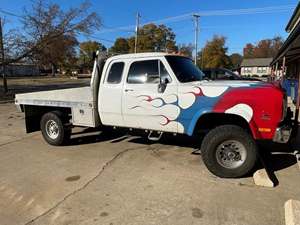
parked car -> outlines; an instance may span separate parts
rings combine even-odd
[[[251,78],[247,77],[243,77],[237,74],[236,74],[230,70],[222,68],[217,68],[219,69],[204,69],[203,72],[205,75],[204,79],[211,80],[246,80],[259,81],[259,79]]]
[[[242,80],[222,81],[211,81],[203,80],[203,74],[190,58],[164,53],[141,53],[115,56],[107,59],[100,58],[95,60],[90,87],[77,88],[21,94],[17,94],[15,102],[25,114],[26,130],[30,132],[41,130],[44,138],[50,145],[63,145],[70,137],[72,128],[76,126],[103,128],[107,126],[116,127],[126,127],[132,129],[141,129],[148,133],[148,138],[153,141],[158,141],[164,133],[182,134],[198,137],[200,145],[200,134],[205,134],[201,146],[201,153],[203,161],[209,170],[214,174],[220,177],[240,177],[250,172],[254,167],[258,159],[257,140],[271,140],[282,143],[288,142],[292,129],[290,125],[285,94],[282,90],[269,83]]]

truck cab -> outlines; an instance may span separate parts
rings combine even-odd
[[[73,126],[101,127],[105,126],[122,127],[145,130],[150,133],[148,138],[157,139],[165,132],[192,136],[205,135],[201,145],[202,159],[209,170],[214,174],[221,177],[240,177],[250,172],[257,160],[257,140],[272,140],[276,142],[285,143],[289,140],[291,133],[285,94],[281,89],[270,84],[258,81],[233,80],[227,81],[209,81],[203,79],[204,75],[200,69],[194,65],[193,61],[186,57],[164,53],[141,53],[114,56],[107,59],[99,54],[95,62],[90,87],[22,94],[16,96],[16,104],[24,111],[27,131],[32,132],[40,129],[46,141],[54,146],[64,144],[69,137]],[[154,138],[153,133],[160,134]]]

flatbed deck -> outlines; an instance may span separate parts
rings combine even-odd
[[[45,106],[68,107],[92,107],[94,106],[91,88],[89,87],[83,87],[79,88],[74,88],[57,90],[49,91],[44,91],[22,94],[17,94],[15,100],[17,105],[34,105]]]

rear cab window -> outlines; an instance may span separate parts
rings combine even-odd
[[[124,62],[116,62],[112,64],[109,70],[107,78],[107,83],[112,84],[119,84],[121,82],[124,68],[125,64]]]

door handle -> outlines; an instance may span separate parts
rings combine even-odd
[[[125,92],[131,92],[135,90],[132,89],[125,89]]]

